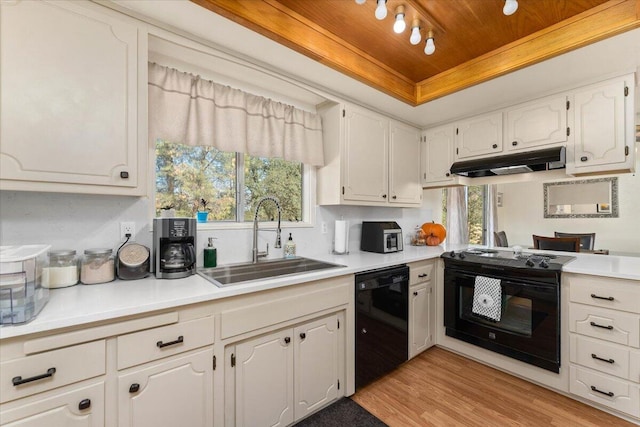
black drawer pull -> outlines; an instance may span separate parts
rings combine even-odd
[[[306,333],[302,332],[301,334],[300,332],[300,338],[304,340],[306,337]]]
[[[290,343],[291,339],[290,337],[285,337],[284,340],[285,343],[288,344]]]
[[[129,389],[129,393],[135,393],[139,391],[140,389],[140,385],[137,383],[132,383]]]
[[[84,399],[79,402],[78,407],[79,410],[85,410],[90,408],[91,404],[91,403],[90,399]]]
[[[414,296],[418,296],[418,292],[416,291],[414,291],[413,294]]]
[[[591,390],[596,392],[599,393],[603,394],[609,397],[613,397],[614,395],[614,393],[612,392],[605,392],[598,389],[594,386],[590,386]]]
[[[427,277],[429,275],[426,273],[422,273],[424,274],[419,274],[418,277],[421,278]]]
[[[586,162],[588,159],[588,157],[584,156],[583,156],[579,159],[583,162]]]
[[[606,362],[612,364],[615,362],[614,359],[606,359],[598,357],[597,355],[592,353],[591,356],[594,359]]]
[[[123,179],[128,179],[129,177],[129,173],[126,171],[121,171],[120,173],[120,177]]]
[[[614,297],[605,297],[599,296],[595,294],[590,294],[591,298],[598,299],[606,300],[610,301],[614,301]]]
[[[383,199],[386,199],[387,197],[386,193],[385,195],[384,193],[382,196]]]
[[[613,330],[613,326],[609,325],[606,326],[600,325],[594,322],[590,322],[590,324],[591,326],[600,328],[609,330]]]
[[[21,376],[17,376],[12,379],[13,386],[18,386],[27,383],[51,377],[56,373],[56,368],[52,367],[47,370],[46,373],[39,375],[23,379]]]
[[[167,342],[165,343],[161,341],[158,341],[156,344],[158,348],[165,348],[165,347],[174,345],[179,344],[184,342],[184,340],[183,336],[179,336],[176,341]]]

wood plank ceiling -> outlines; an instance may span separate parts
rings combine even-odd
[[[195,3],[236,22],[294,50],[412,105],[418,105],[614,35],[640,27],[640,0],[519,0],[518,10],[511,16],[503,15],[504,0],[387,0],[387,17],[379,21],[375,17],[376,0],[368,0],[360,6],[353,0],[190,0]],[[401,34],[394,33],[392,28],[398,6],[404,7],[407,29]],[[413,19],[420,21],[421,42],[416,46],[408,42]],[[424,54],[424,44],[428,31],[433,31],[436,49],[433,55]]]

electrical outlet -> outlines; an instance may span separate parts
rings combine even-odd
[[[130,234],[130,239],[132,239],[135,234],[135,223],[133,222],[121,222],[120,225],[120,232],[121,240],[126,240],[126,234]]]
[[[327,234],[328,230],[328,227],[326,222],[322,222],[321,226],[322,230],[322,234]]]

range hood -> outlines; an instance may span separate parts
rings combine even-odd
[[[513,174],[556,169],[560,169],[565,167],[565,147],[558,147],[528,152],[517,153],[494,157],[457,162],[453,164],[450,170],[451,173],[468,177],[482,177]]]

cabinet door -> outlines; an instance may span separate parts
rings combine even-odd
[[[502,112],[497,112],[474,117],[457,123],[456,138],[456,159],[463,159],[477,157],[485,157],[502,152],[503,146],[503,137]]]
[[[626,136],[629,132],[626,128],[631,128],[631,140],[633,136],[633,113],[632,100],[626,101],[625,88],[634,85],[627,83],[623,77],[598,85],[589,87],[575,93],[573,110],[574,118],[574,164],[575,172],[587,172],[623,169],[625,163],[633,150],[626,149]]]
[[[420,182],[420,153],[419,130],[397,122],[392,121],[390,124],[390,136],[389,191],[389,203],[408,204],[420,205],[422,198],[422,188]]]
[[[293,358],[292,328],[262,336],[236,345],[235,388],[235,408],[236,412],[235,425],[239,427],[284,426],[291,424],[294,419],[293,396]]]
[[[119,427],[140,427],[209,426],[213,425],[213,349],[208,349],[188,355],[173,358],[161,363],[145,365],[141,368],[134,368],[118,377]]]
[[[421,149],[422,169],[422,184],[426,185],[434,183],[442,183],[453,182],[455,177],[450,174],[450,168],[453,162],[453,156],[455,140],[454,137],[455,129],[453,125],[447,125],[431,129],[424,132]]]
[[[0,50],[2,54],[0,66],[0,176],[3,180],[127,187],[137,187],[137,156],[138,36],[136,27],[120,21],[83,2],[43,1],[2,2],[0,12]]]
[[[419,286],[411,287],[410,292],[409,317],[409,357],[412,358],[433,345],[433,309],[432,305],[433,297],[431,290],[431,284],[424,286]]]
[[[388,133],[389,123],[387,119],[372,112],[354,107],[346,108],[345,123],[345,135],[343,173],[343,200],[364,201],[386,203],[388,196]]]
[[[59,389],[54,393],[48,392],[45,396],[39,395],[16,402],[20,404],[12,409],[0,410],[0,420],[2,427],[41,427],[46,426],[85,427],[100,427],[104,426],[105,409],[104,404],[104,382],[82,387],[75,386]]]
[[[307,415],[337,398],[338,394],[337,390],[339,378],[338,367],[338,355],[339,333],[337,322],[337,315],[332,315],[294,328],[294,337],[296,345],[294,350],[295,394],[295,419],[297,420]]]
[[[547,98],[519,106],[506,111],[506,151],[518,151],[561,144],[567,142],[567,104],[566,95],[552,98]]]

